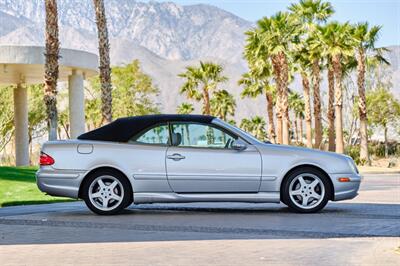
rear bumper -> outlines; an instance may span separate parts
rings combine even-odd
[[[331,174],[332,184],[333,182],[334,187],[334,191],[335,191],[333,200],[336,201],[351,199],[355,198],[358,194],[358,191],[362,180],[362,176],[361,175],[352,173],[353,174]],[[344,177],[348,177],[350,180],[350,182],[339,182],[338,179]]]
[[[36,180],[38,188],[43,192],[53,196],[58,196],[74,198],[78,198],[79,194],[79,190],[81,182],[85,174],[85,171],[67,170],[56,170],[51,167],[41,167],[36,173]]]

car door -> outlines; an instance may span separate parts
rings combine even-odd
[[[134,191],[137,192],[150,192],[148,191],[157,192],[161,191],[163,192],[171,190],[166,176],[165,163],[165,158],[169,140],[169,125],[166,123],[160,123],[144,130],[131,138],[128,143],[132,145],[130,148],[130,152],[125,159],[127,160],[126,165],[129,165],[131,173],[135,180],[135,184]]]
[[[231,145],[237,138],[237,137],[212,124],[204,124],[189,122],[175,122],[170,125],[172,144],[167,150],[166,159],[167,178],[172,190],[178,193],[227,193],[258,192],[261,180],[261,156],[257,149],[249,144],[245,150],[239,151],[232,148]]]

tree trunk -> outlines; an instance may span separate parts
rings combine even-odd
[[[282,119],[283,115],[282,108],[282,91],[281,72],[281,67],[280,62],[278,56],[277,57],[276,55],[272,57],[273,70],[274,74],[274,78],[277,89],[277,97],[276,104],[277,108],[276,112],[277,122],[276,130],[277,136],[277,143],[282,144]]]
[[[352,138],[354,134],[357,120],[354,117],[353,120],[352,119],[351,124],[348,136],[349,136],[346,142],[345,141],[346,145],[353,145],[354,140],[352,140]]]
[[[385,158],[388,158],[388,136],[387,138],[388,129],[386,125],[384,127],[384,140],[385,154]]]
[[[57,4],[56,0],[45,0],[46,20],[46,32],[45,36],[46,42],[44,85],[44,101],[46,106],[47,120],[49,136],[48,135],[49,140],[57,140],[57,126],[58,122],[57,105],[57,82],[59,74],[58,64],[59,54],[58,21]]]
[[[30,127],[28,130],[29,142],[28,140],[29,146],[29,164],[31,165],[35,164],[32,162],[33,148],[33,141],[32,130]]]
[[[359,100],[358,107],[359,105],[360,128],[360,162],[370,165],[370,162],[368,150],[368,146],[367,123],[367,109],[366,105],[365,84],[365,51],[360,47],[358,51],[357,66],[358,75],[357,80],[358,86]]]
[[[327,113],[328,119],[328,150],[333,152],[334,150],[335,152],[335,124],[334,99],[334,74],[331,62],[329,62],[328,71],[328,115]]]
[[[273,102],[273,97],[270,91],[267,90],[265,94],[266,96],[267,107],[268,119],[268,131],[269,137],[271,142],[276,143],[276,139],[274,121]]]
[[[320,72],[319,61],[320,60],[316,59],[313,61],[312,72],[313,93],[314,105],[314,112],[315,134],[315,148],[320,149],[321,144],[322,140],[322,132],[321,111],[320,89]]]
[[[103,0],[93,0],[94,5],[95,9],[97,29],[98,33],[99,49],[99,56],[100,64],[99,68],[100,72],[101,92],[101,97],[102,105],[101,109],[102,113],[102,120],[108,123],[112,121],[112,95],[111,72],[110,64],[108,30],[107,25],[104,4]]]
[[[299,118],[299,129],[300,143],[303,143],[303,120],[300,116]]]
[[[204,88],[203,86],[203,114],[205,115],[209,115],[211,114],[210,105],[209,93],[206,85]]]
[[[306,144],[308,148],[312,148],[312,127],[311,123],[312,123],[311,119],[311,115],[310,96],[310,86],[308,78],[306,74],[302,72],[302,82],[304,94],[305,110],[306,133],[307,144],[306,142]]]
[[[340,63],[341,56],[338,54],[333,57],[334,74],[335,80],[335,124],[336,146],[336,152],[339,153],[344,153],[343,131],[342,104],[342,74],[341,61]]]
[[[282,113],[283,117],[282,122],[282,143],[286,145],[288,145],[290,141],[289,128],[290,121],[289,118],[288,94],[288,76],[289,74],[288,65],[286,57],[283,53],[280,53],[280,58],[282,69],[281,82],[282,82],[281,86],[282,102],[281,101],[282,107]]]
[[[227,121],[226,118],[227,114],[225,113],[223,114],[221,114],[221,118],[223,121]]]
[[[281,99],[281,92],[279,91],[278,90],[277,95],[276,106],[277,104],[276,119],[277,123],[276,127],[277,141],[278,144],[282,144],[282,116]]]
[[[298,117],[296,116],[294,120],[294,125],[295,139],[297,145],[299,142],[299,136],[298,121]]]

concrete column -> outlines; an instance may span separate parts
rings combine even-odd
[[[69,108],[70,130],[70,134],[71,138],[77,138],[81,134],[85,132],[85,123],[84,100],[84,82],[83,75],[74,70],[73,69],[72,75],[69,76]]]
[[[14,87],[14,110],[15,140],[15,146],[16,166],[22,166],[29,165],[29,146],[28,123],[28,109],[27,88],[20,85],[19,83],[15,89]]]

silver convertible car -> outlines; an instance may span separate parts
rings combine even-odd
[[[37,173],[37,183],[40,190],[54,196],[60,196],[83,199],[89,208],[97,214],[116,214],[131,204],[160,203],[221,202],[283,203],[298,212],[307,213],[319,211],[331,200],[336,201],[354,198],[358,194],[361,178],[352,159],[347,156],[329,152],[262,142],[251,135],[215,117],[199,115],[150,115],[118,119],[110,124],[81,135],[75,140],[48,141],[43,145],[40,160],[40,168]]]

